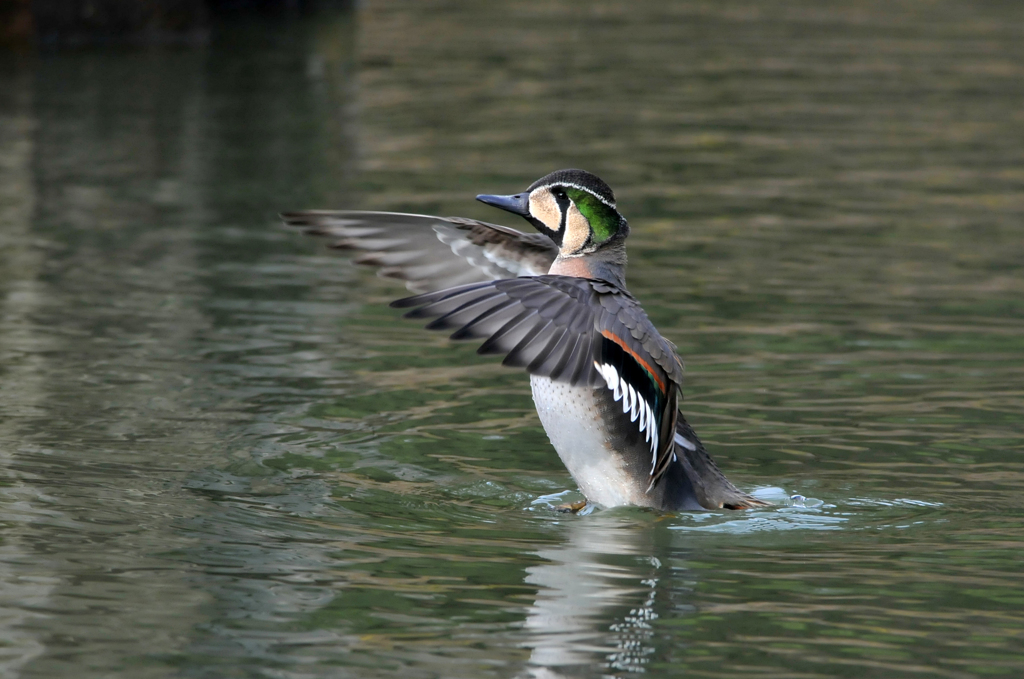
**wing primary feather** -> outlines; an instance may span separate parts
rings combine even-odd
[[[508,337],[516,337],[515,333],[526,333],[530,330],[528,326],[524,328],[524,322],[534,315],[534,311],[527,309],[522,311],[510,320],[486,340],[477,350],[478,354],[504,353],[508,351],[510,347],[498,344]],[[511,340],[513,346],[522,340],[522,336],[515,339]]]
[[[543,357],[539,364],[531,366],[531,374],[543,375],[554,378],[571,349],[573,344],[578,338],[566,329],[562,327],[561,334],[557,343],[553,345],[547,357]]]
[[[575,386],[580,383],[581,379],[584,375],[584,371],[591,363],[594,355],[593,344],[593,333],[590,335],[580,335],[580,339],[575,348],[566,365],[566,369],[569,384]]]
[[[420,253],[414,252],[384,252],[374,251],[365,253],[354,258],[353,262],[357,264],[366,265],[372,265],[382,267],[394,267],[405,266],[421,257]]]
[[[542,366],[558,351],[558,347],[564,342],[568,334],[565,328],[555,327],[552,333],[550,342],[543,351],[539,352],[535,358],[525,367],[529,374],[541,374]]]
[[[548,374],[552,379],[557,380],[561,379],[570,357],[575,351],[577,347],[582,340],[582,337],[567,330],[566,335],[569,339],[566,346],[556,358],[556,361]]]
[[[449,337],[454,340],[459,340],[489,336],[509,319],[496,318],[501,312],[516,305],[516,301],[507,299],[485,310],[460,328]],[[452,316],[456,313],[463,314],[460,310],[434,322],[439,322]],[[498,323],[493,329],[489,330],[485,327],[487,323],[493,324]]]
[[[427,325],[427,329],[432,330],[443,329],[466,325],[483,316],[495,306],[501,306],[503,295],[494,295],[490,296],[479,296],[466,302],[460,306],[445,313]]]
[[[473,292],[479,289],[493,285],[492,282],[477,282],[463,285],[458,287],[416,295],[395,300],[388,305],[393,308],[402,308],[417,307],[425,305],[433,304],[437,302],[454,298],[459,295]]]
[[[526,367],[539,357],[545,355],[548,348],[556,338],[551,330],[554,321],[548,320],[540,328],[536,328],[525,337],[511,350],[503,361],[503,365],[514,367]]]
[[[453,298],[449,299],[444,299],[407,312],[403,317],[417,320],[431,318],[443,318],[452,312],[476,303],[480,300],[479,295],[475,295],[468,293],[465,295],[460,295],[458,299]]]

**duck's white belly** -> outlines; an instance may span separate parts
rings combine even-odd
[[[531,386],[538,414],[552,444],[566,467],[589,501],[608,507],[633,504],[638,504],[635,482],[632,482],[623,465],[622,456],[610,449],[598,412],[593,388],[557,382],[545,377],[531,376]]]

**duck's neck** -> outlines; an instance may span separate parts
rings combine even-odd
[[[621,288],[625,289],[625,276],[626,254],[624,244],[622,241],[603,247],[599,251],[582,255],[571,255],[567,256],[560,253],[553,263],[549,270],[548,274],[603,280],[610,282]]]

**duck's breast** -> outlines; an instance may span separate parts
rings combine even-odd
[[[602,405],[599,400],[598,389],[585,386],[574,386],[539,376],[531,376],[531,384],[534,400],[540,419],[551,442],[566,467],[589,501],[607,507],[626,505],[648,505],[650,499],[627,468],[625,457],[613,448],[602,415]]]

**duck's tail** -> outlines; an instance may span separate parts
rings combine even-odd
[[[720,470],[682,414],[680,412],[677,422],[675,436],[675,453],[692,485],[696,498],[700,505],[706,509],[745,509],[767,506],[772,503],[761,500],[741,491],[732,484]]]

